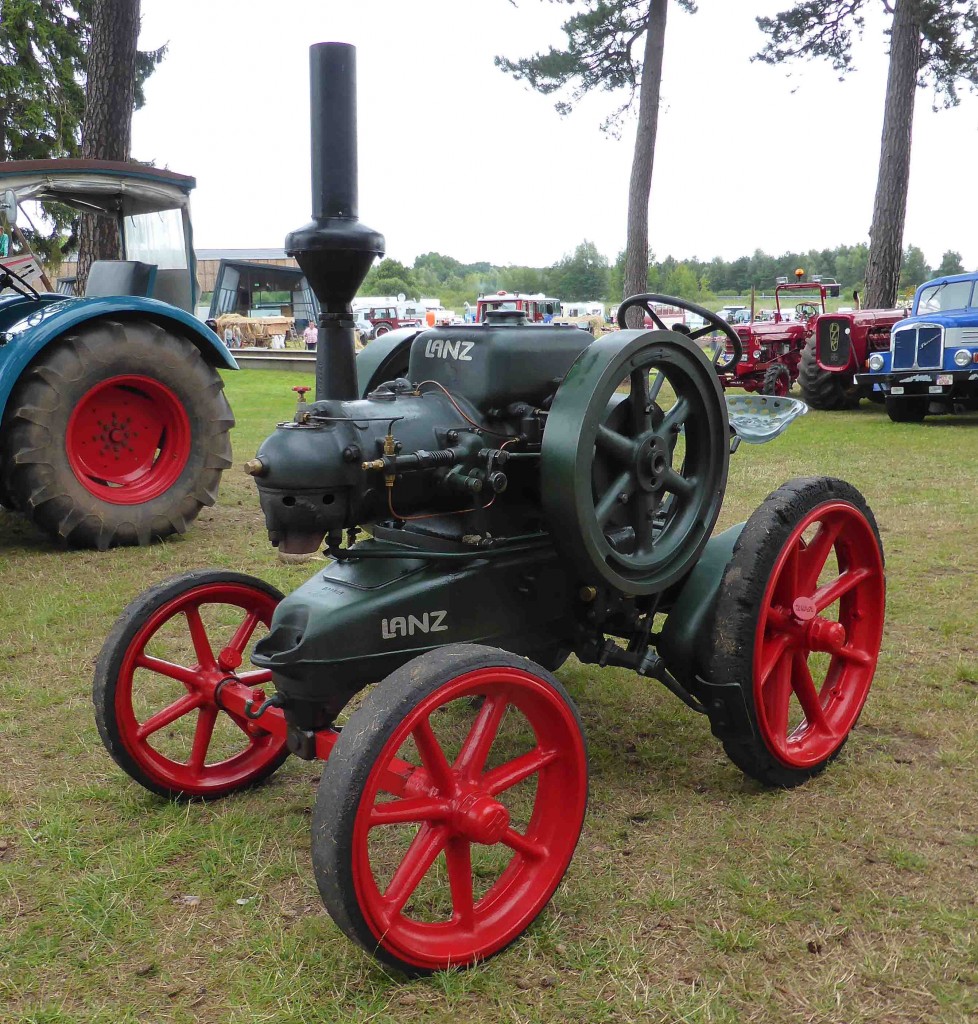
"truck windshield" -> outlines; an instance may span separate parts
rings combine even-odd
[[[181,210],[168,210],[126,217],[124,222],[126,258],[156,265],[160,269],[188,269],[187,248],[183,223],[183,214]]]
[[[920,314],[924,313],[955,309],[961,309],[968,306],[973,286],[973,281],[964,281],[941,284],[925,289],[921,292],[916,313]]]

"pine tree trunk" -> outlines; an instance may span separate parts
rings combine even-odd
[[[627,232],[623,298],[647,291],[648,271],[649,204],[660,95],[660,90],[668,0],[650,0],[649,25],[647,33],[639,98],[638,123],[629,188],[627,222]],[[635,310],[626,314],[630,325],[641,326],[643,319],[641,311]]]
[[[129,159],[134,98],[137,42],[140,22],[140,0],[95,0],[86,89],[86,110],[82,134],[82,158],[123,161]],[[79,237],[80,243],[76,290],[82,294],[92,261],[102,259],[120,259],[122,254],[118,228],[113,218],[84,215],[81,219]]]
[[[899,283],[909,179],[912,127],[918,72],[922,55],[919,16],[914,0],[894,0],[894,7],[878,183],[875,197],[866,280],[865,305],[870,308],[885,308],[895,305]]]

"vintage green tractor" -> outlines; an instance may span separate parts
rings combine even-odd
[[[229,431],[234,423],[218,370],[237,366],[220,339],[193,315],[197,287],[189,215],[189,196],[194,178],[138,164],[82,160],[54,160],[0,163],[0,187],[7,226],[23,241],[16,225],[19,206],[32,200],[59,203],[117,221],[125,259],[93,263],[83,298],[55,292],[27,247],[0,260],[0,504],[22,513],[36,525],[71,546],[105,548],[116,545],[139,544],[185,530],[204,505],[214,504],[222,471],[230,465]]]
[[[414,974],[475,963],[504,949],[532,923],[554,893],[572,858],[586,814],[588,771],[583,722],[555,672],[572,652],[585,664],[623,667],[660,682],[709,723],[737,767],[766,784],[790,788],[821,772],[841,751],[864,705],[876,665],[885,614],[883,558],[876,523],[860,492],[840,479],[794,479],[771,494],[746,522],[714,536],[732,448],[778,435],[805,406],[791,399],[752,395],[724,398],[715,367],[694,339],[670,330],[623,330],[595,341],[574,327],[528,325],[520,311],[490,313],[485,324],[391,332],[355,357],[350,302],[384,240],[357,220],[353,49],[343,43],[312,48],[314,220],[286,240],[322,301],[315,402],[300,401],[293,421],[280,424],[250,463],[272,542],[289,555],[314,552],[325,537],[329,562],[286,598],[262,580],[225,570],[192,572],[155,586],[129,604],[104,644],[95,672],[94,697],[99,734],[115,761],[144,787],[169,799],[220,797],[267,779],[289,755],[325,761],[313,818],[312,862],[324,902],[340,929],[387,964]],[[739,336],[711,313],[696,310],[735,347]]]

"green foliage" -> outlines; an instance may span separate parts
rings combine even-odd
[[[564,256],[553,269],[551,277],[551,287],[555,290],[556,296],[566,300],[594,301],[604,298],[608,293],[609,271],[607,258],[600,254],[592,242],[585,240],[575,248],[574,254]]]
[[[796,58],[825,57],[842,77],[852,69],[852,35],[862,36],[865,9],[870,0],[804,0],[772,17],[757,17],[758,27],[771,38],[755,58],[773,64]],[[957,105],[957,87],[962,82],[973,90],[978,89],[978,5],[972,0],[903,0],[916,4],[915,21],[920,31],[922,52],[918,79],[921,86],[932,85],[945,106]],[[885,2],[886,11],[892,13],[893,5]]]
[[[0,0],[0,92],[3,108],[0,118],[0,160],[29,160],[80,156],[80,131],[85,109],[85,82],[94,0]],[[23,231],[30,245],[45,262],[55,264],[76,246],[75,225],[77,214],[65,207],[47,203],[43,208],[52,225],[48,232],[26,226]],[[167,52],[165,45],[154,51],[137,51],[135,102],[136,110],[144,103],[143,84]]]
[[[625,90],[627,99],[606,121],[603,127],[614,128],[636,100],[642,75],[643,37],[649,27],[652,14],[650,0],[548,0],[574,9],[574,13],[561,27],[568,40],[564,50],[551,47],[545,52],[514,61],[502,56],[494,57],[495,65],[546,96],[565,89],[569,90],[568,98],[555,102],[556,110],[563,115],[568,114],[583,95],[592,90],[612,91]],[[697,9],[693,0],[676,0],[685,11],[693,12]]]
[[[946,276],[965,273],[960,252],[949,250],[943,254],[941,263],[934,273],[936,277]]]
[[[620,302],[624,277],[625,252],[619,252],[613,264],[587,239],[550,267],[495,266],[487,262],[467,264],[437,252],[419,255],[410,269],[395,259],[385,259],[369,273],[359,292],[364,295],[395,295],[402,291],[407,297],[437,296],[445,307],[461,311],[467,302],[473,305],[478,295],[501,290],[548,294],[563,300]],[[648,253],[647,291],[678,295],[692,301],[709,304],[719,294],[746,295],[752,286],[761,291],[772,292],[777,276],[793,277],[795,269],[802,268],[807,278],[815,274],[836,278],[846,293],[864,286],[869,248],[860,243],[819,250],[790,251],[777,256],[760,251],[728,261],[718,256],[703,261],[694,256],[679,260],[671,255],[659,259]],[[911,245],[904,256],[906,287],[912,288],[932,274],[919,248]],[[940,273],[959,273],[960,254],[947,252]]]
[[[1,0],[2,28],[0,35],[0,93],[4,98],[5,109],[0,124],[0,159],[11,160],[77,156],[80,126],[85,101],[82,81],[86,60],[86,25],[79,16],[78,6],[52,0]]]
[[[933,276],[933,272],[926,262],[923,252],[916,246],[910,245],[904,250],[901,268],[899,286],[901,290],[913,290],[919,285]]]

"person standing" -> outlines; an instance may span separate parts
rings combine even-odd
[[[315,350],[318,338],[318,328],[311,320],[303,332],[303,338],[307,350]]]

